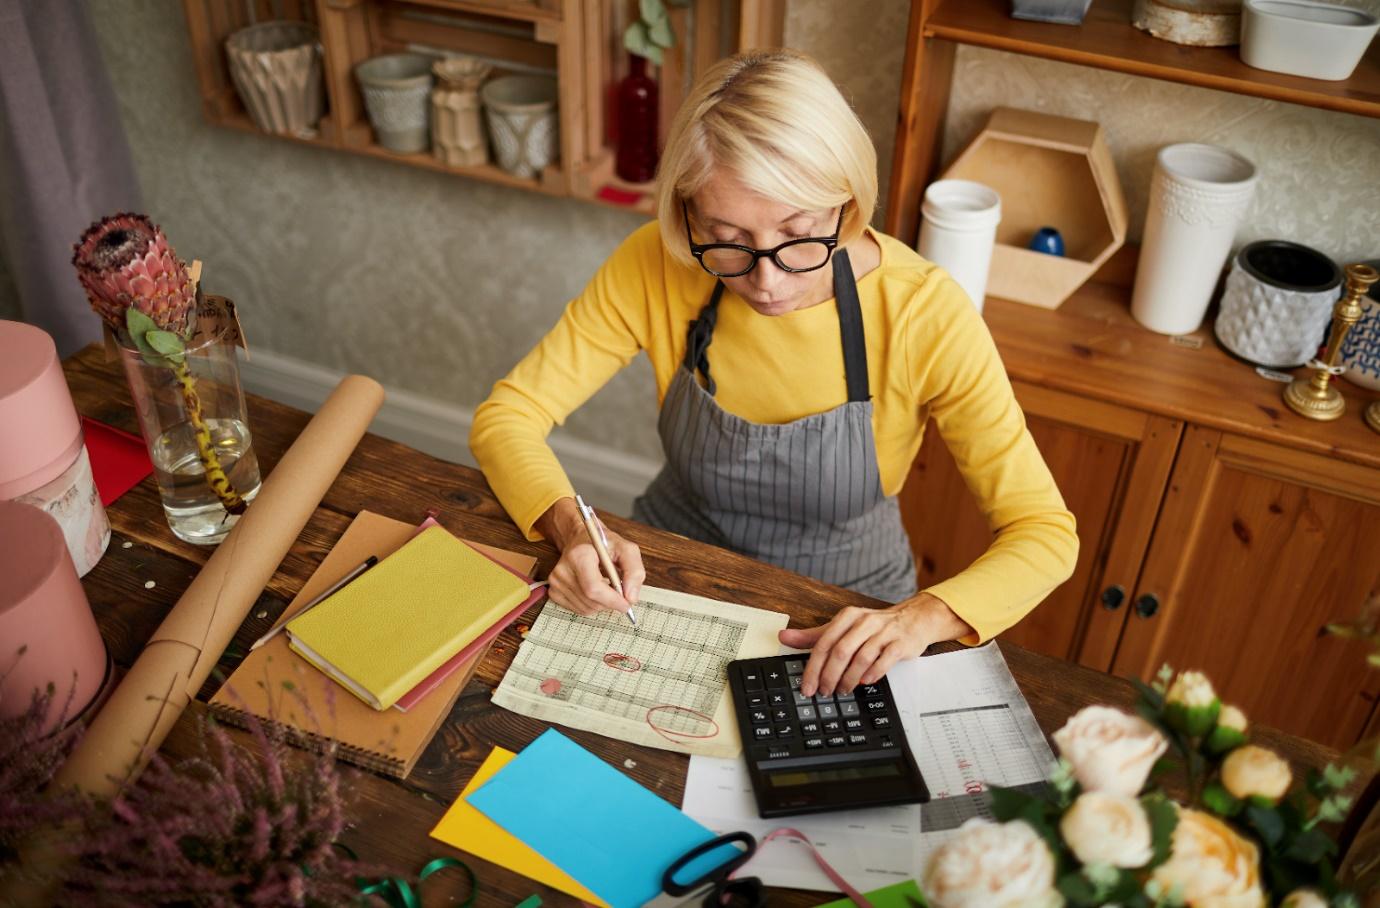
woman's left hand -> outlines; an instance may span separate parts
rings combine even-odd
[[[943,601],[926,592],[911,599],[885,609],[845,607],[828,624],[808,629],[787,629],[780,632],[779,639],[784,646],[813,649],[801,680],[800,694],[832,696],[836,691],[850,691],[860,683],[873,683],[884,675],[900,660],[922,654],[932,643],[959,638],[973,633],[972,628],[955,614]]]

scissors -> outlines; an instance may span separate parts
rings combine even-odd
[[[766,905],[761,880],[755,877],[731,879],[732,874],[745,864],[756,852],[758,842],[745,830],[716,837],[693,848],[674,862],[662,875],[663,893],[645,904],[642,908],[676,908],[694,906],[705,908],[762,908]],[[724,845],[740,844],[744,847],[731,858],[688,882],[677,882],[676,875],[696,859]]]

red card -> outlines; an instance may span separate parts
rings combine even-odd
[[[83,416],[81,422],[96,484],[103,505],[107,507],[130,489],[152,473],[153,469],[143,438]]]

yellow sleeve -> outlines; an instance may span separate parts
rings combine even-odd
[[[558,499],[575,495],[573,487],[546,440],[554,424],[560,424],[634,357],[646,343],[650,278],[659,272],[659,246],[644,227],[628,238],[601,267],[580,296],[571,302],[554,328],[493,388],[490,395],[476,410],[469,439],[470,448],[500,502],[528,539],[541,539],[532,526]]]
[[[961,642],[980,644],[1015,624],[1073,573],[1079,545],[1075,523],[1029,431],[989,331],[975,308],[948,275],[938,269],[910,308],[910,329],[907,333],[916,398],[929,407],[928,411],[995,536],[987,550],[966,569],[926,590],[943,601],[977,632]],[[920,318],[914,313],[923,306],[931,317]]]

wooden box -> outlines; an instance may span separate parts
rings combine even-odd
[[[999,193],[1002,208],[987,289],[987,295],[1054,309],[1088,280],[1125,241],[1127,222],[1126,203],[1102,129],[1098,123],[1000,107],[992,113],[986,126],[949,167],[943,177],[978,181]],[[1056,227],[1064,239],[1065,255],[1061,257],[1030,250],[1026,245],[1042,226]]]

